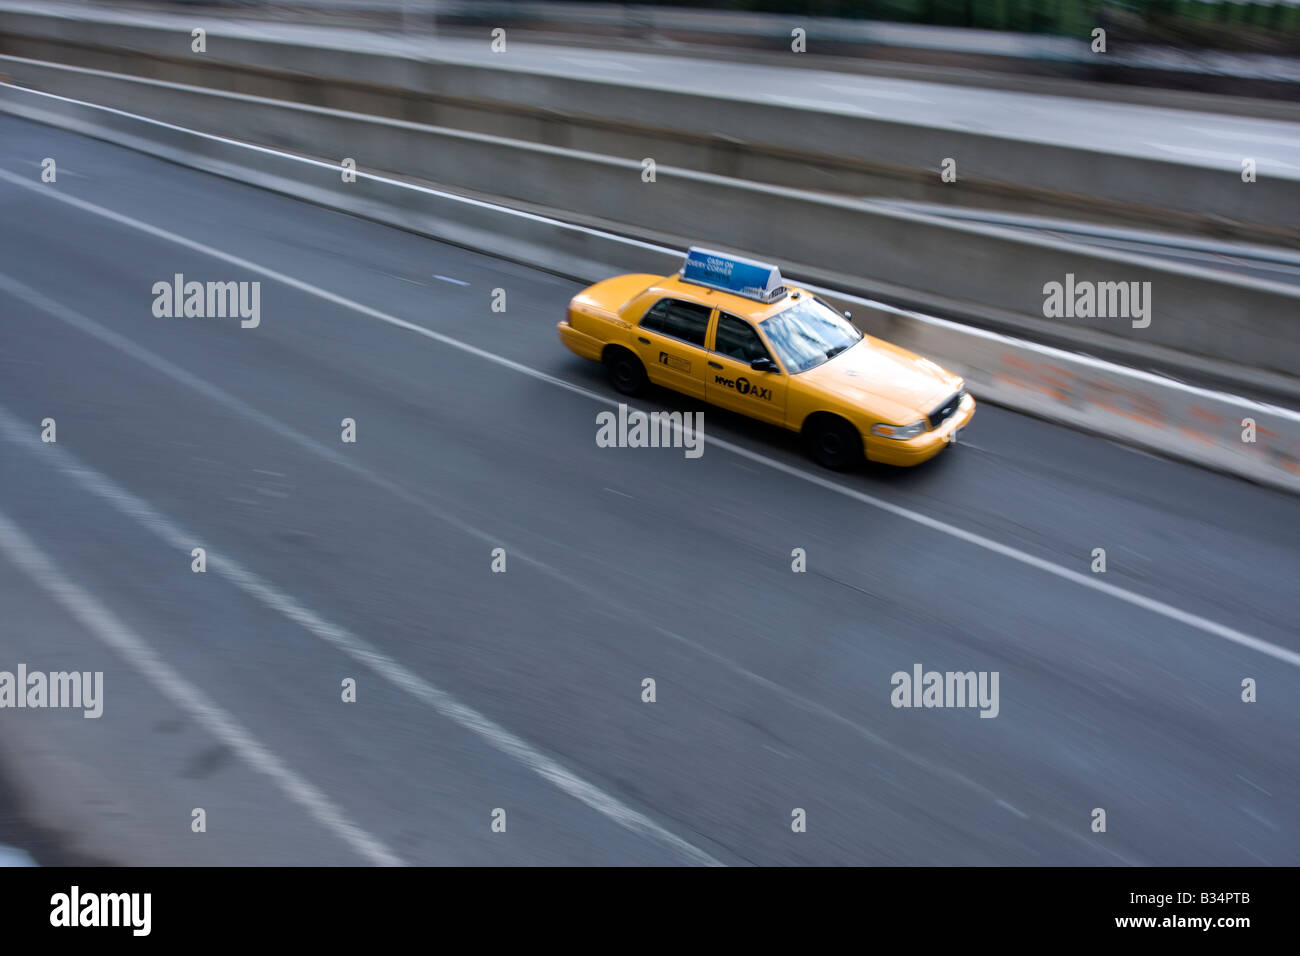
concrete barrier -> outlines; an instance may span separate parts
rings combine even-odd
[[[0,52],[225,90],[416,121],[614,155],[656,157],[660,162],[728,176],[856,195],[877,194],[920,201],[1145,224],[1178,222],[1183,227],[1244,238],[1300,244],[1300,226],[1291,210],[1300,208],[1300,180],[1269,178],[1265,186],[1242,184],[1237,172],[1093,150],[1083,144],[1059,145],[877,118],[842,111],[684,92],[678,86],[618,83],[504,68],[425,58],[398,38],[280,24],[253,26],[207,20],[208,50],[200,57],[189,52],[190,30],[199,15],[152,15],[147,23],[134,23],[121,13],[90,8],[75,18],[0,10]],[[959,159],[960,189],[942,183],[937,171],[944,156]]]
[[[653,182],[644,182],[642,162],[361,114],[1,56],[0,69],[23,85],[126,110],[212,133],[338,161],[348,156],[361,167],[544,207],[600,226],[678,245],[699,241],[748,250],[838,288],[1047,342],[1130,359],[1132,364],[1169,368],[1194,378],[1210,370],[1215,378],[1258,388],[1266,377],[1271,390],[1300,396],[1300,287],[981,224],[672,167],[657,166]],[[1048,283],[1136,283],[1150,293],[1151,317],[1145,328],[1126,317],[1046,318],[1044,286]]]
[[[1155,375],[863,299],[839,290],[834,297],[855,304],[855,320],[866,331],[930,356],[963,375],[980,398],[1284,490],[1300,493],[1300,413],[1185,385]],[[589,282],[627,271],[670,272],[679,267],[683,251],[442,190],[360,172],[355,183],[343,184],[335,164],[260,148],[109,109],[0,84],[0,110],[108,140],[201,169],[444,240],[476,248]],[[1257,430],[1256,442],[1242,441],[1248,418]],[[788,271],[793,281],[810,279],[794,267]]]
[[[1180,383],[1152,374],[926,316],[874,305],[863,317],[863,326],[881,330],[875,334],[935,359],[966,377],[977,397],[1069,426],[1293,492],[1300,492],[1300,413]],[[1253,441],[1244,440],[1250,427],[1256,433]]]

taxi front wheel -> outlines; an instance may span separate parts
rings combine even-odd
[[[805,445],[812,458],[823,467],[838,471],[846,470],[860,462],[862,457],[862,441],[858,431],[847,421],[831,414],[822,414],[813,417],[805,426],[803,432]]]
[[[643,364],[635,354],[623,348],[610,348],[603,359],[611,382],[618,391],[629,396],[639,394],[646,384],[647,376]]]

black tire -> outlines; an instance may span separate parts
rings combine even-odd
[[[626,395],[633,396],[638,394],[645,388],[647,377],[644,366],[638,357],[629,350],[621,348],[611,348],[605,354],[604,361],[611,383],[615,389]]]
[[[840,471],[848,470],[861,462],[863,455],[861,436],[848,421],[832,415],[818,415],[805,425],[803,433],[808,454],[819,464],[831,470]]]

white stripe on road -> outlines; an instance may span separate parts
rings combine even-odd
[[[722,439],[712,438],[710,444],[833,492],[1050,574],[1183,624],[1210,635],[1253,650],[1300,668],[1300,653],[1176,607],[1038,557],[1027,552],[854,489]],[[1,180],[263,276],[320,299],[434,341],[612,407],[620,405],[618,400],[347,298],[307,282],[126,215],[0,170]]]
[[[24,850],[0,844],[0,867],[34,867],[39,864]]]
[[[630,831],[664,845],[692,864],[720,866],[720,861],[657,824],[649,818],[581,778],[516,735],[409,670],[375,646],[342,627],[331,623],[226,555],[208,550],[208,567],[269,608],[292,621],[458,725],[471,732],[561,790]],[[55,468],[139,523],[170,546],[188,554],[194,541],[206,539],[182,528],[141,499],[81,462],[56,444],[37,444],[43,457],[51,459]],[[0,437],[21,446],[32,447],[34,433],[5,408],[0,407]],[[0,274],[0,288],[8,288],[11,280]]]
[[[932,99],[905,92],[841,83],[818,83],[821,87],[853,96],[866,97],[931,104],[935,102]]]
[[[1145,144],[1178,155],[1191,156],[1221,161],[1228,166],[1239,167],[1243,159],[1247,158],[1243,153],[1188,147],[1172,144],[1149,142]],[[1252,157],[1260,167],[1274,167],[1284,169],[1300,169],[1300,167],[1276,158],[1256,155]]]
[[[163,696],[192,717],[254,769],[270,778],[289,799],[303,807],[311,817],[373,864],[389,866],[405,864],[377,838],[350,821],[328,796],[288,767],[230,714],[163,660],[147,642],[132,631],[91,594],[71,581],[22,530],[0,511],[0,551],[97,638],[121,656],[150,682]]]
[[[627,72],[642,72],[640,68],[617,60],[601,58],[568,56],[561,56],[557,58],[568,63],[588,69],[610,69]]]
[[[1187,129],[1200,134],[1216,138],[1230,139],[1237,143],[1246,140],[1300,148],[1300,139],[1289,136],[1278,136],[1266,135],[1242,129],[1218,129],[1193,126],[1188,126]]]

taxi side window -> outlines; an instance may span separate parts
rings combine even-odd
[[[719,317],[716,335],[715,351],[732,358],[749,363],[755,359],[769,357],[767,350],[755,330],[748,322],[723,312]]]
[[[704,348],[709,319],[712,311],[711,307],[668,298],[660,300],[648,310],[639,324],[643,328],[676,338]]]

